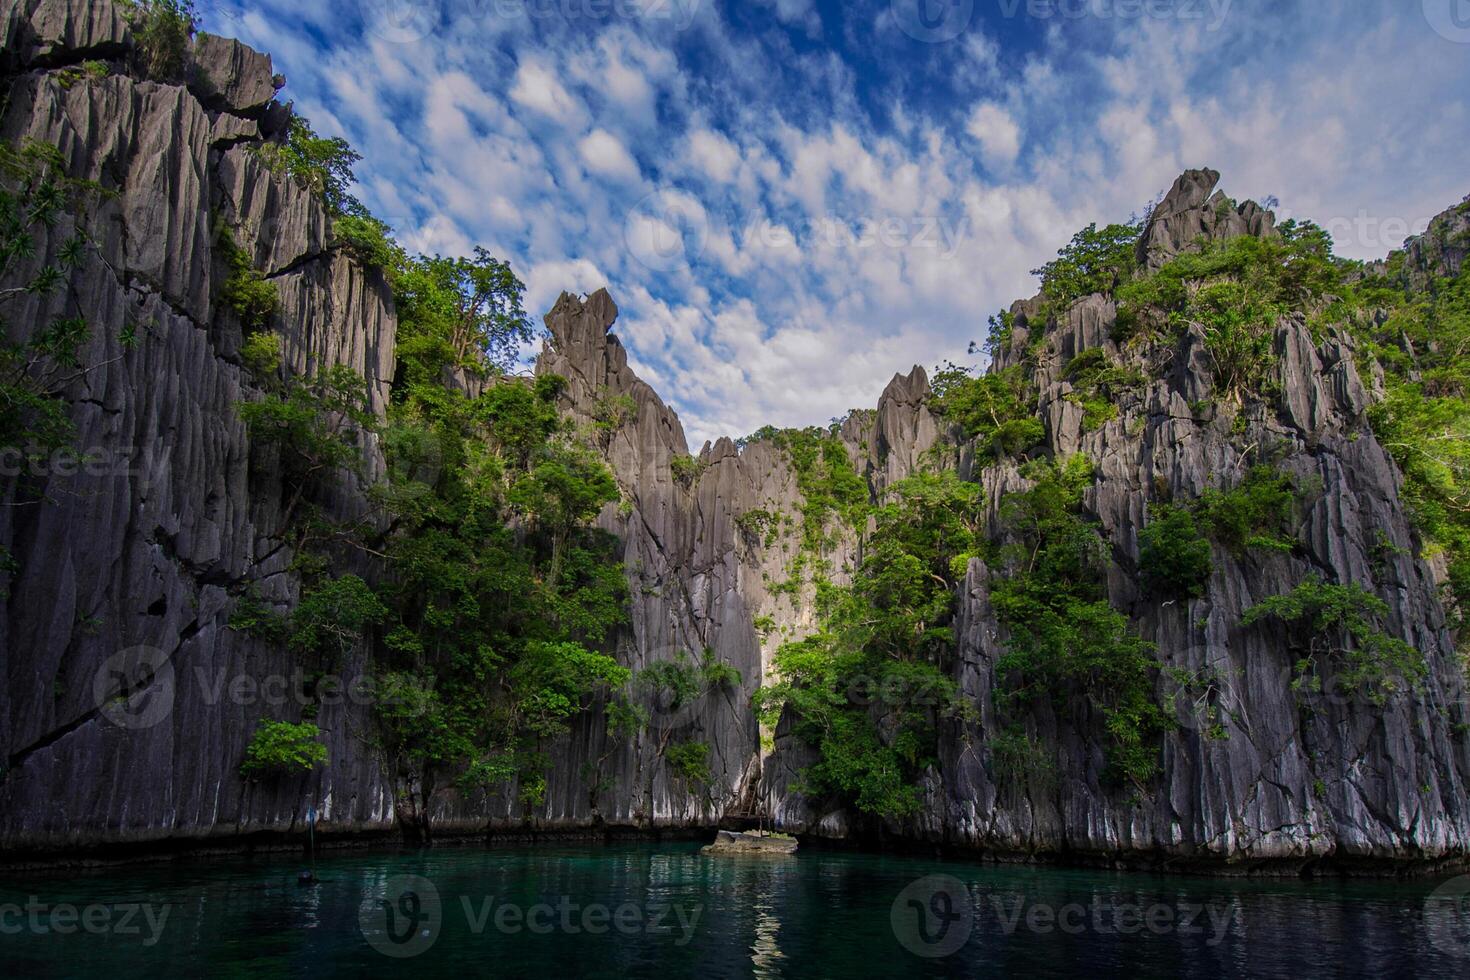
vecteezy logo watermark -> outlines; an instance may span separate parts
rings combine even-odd
[[[105,719],[123,729],[140,730],[151,728],[167,717],[173,707],[175,692],[175,675],[171,662],[162,650],[146,646],[136,646],[121,651],[105,660],[93,677],[93,703]]]
[[[1470,0],[1422,0],[1424,15],[1431,27],[1443,37],[1455,43],[1470,44]]]
[[[891,0],[891,11],[895,21],[901,30],[910,37],[923,43],[942,43],[954,40],[968,29],[973,19],[975,2],[971,0]]]
[[[633,256],[646,267],[655,272],[669,272],[691,266],[703,252],[709,235],[709,221],[704,208],[692,195],[673,189],[662,189],[651,194],[639,202],[629,211],[624,223],[624,240]]]
[[[1432,945],[1442,953],[1461,958],[1470,958],[1470,875],[1462,875],[1440,884],[1426,899],[1423,910],[1425,926]]]
[[[93,703],[105,719],[124,729],[139,730],[153,727],[169,715],[181,691],[193,684],[194,701],[209,707],[227,704],[237,707],[279,707],[289,705],[320,708],[346,704],[357,706],[395,706],[401,714],[416,714],[425,707],[419,693],[434,688],[433,680],[413,691],[369,675],[309,674],[299,665],[289,674],[232,674],[223,669],[212,671],[200,664],[178,674],[162,650],[139,645],[105,659],[93,676]]]
[[[161,937],[170,911],[169,906],[154,906],[148,903],[90,904],[79,906],[67,903],[47,904],[32,894],[24,907],[16,903],[0,903],[0,935],[19,935],[27,932],[38,935],[71,935],[80,931],[95,935],[111,935],[123,937],[142,936],[142,946],[154,947]]]
[[[622,903],[614,907],[600,902],[581,903],[564,894],[555,901],[528,905],[498,901],[494,896],[461,896],[457,902],[468,934],[481,938],[489,929],[501,935],[606,935],[612,932],[622,936],[645,935],[672,937],[676,946],[684,947],[692,940],[703,911],[703,905]],[[422,876],[395,876],[366,896],[359,910],[359,926],[368,943],[380,952],[398,959],[419,955],[434,945],[445,923],[445,911],[436,885]]]
[[[892,906],[890,916],[895,938],[910,952],[925,958],[938,958],[952,955],[966,944],[975,925],[975,909],[968,887],[958,879],[947,875],[921,877],[900,891]]]
[[[1213,947],[1223,942],[1236,915],[1233,906],[1225,904],[1119,902],[1094,895],[1090,902],[1072,902],[1059,905],[1032,901],[1020,894],[991,894],[978,897],[967,884],[949,875],[925,876],[909,884],[897,896],[891,910],[891,923],[896,938],[908,951],[925,958],[941,958],[958,952],[968,941],[978,921],[992,915],[999,931],[1008,937],[1022,930],[1038,935],[1063,934],[1133,935],[1146,932],[1155,935],[1204,936],[1206,945]]]
[[[358,0],[358,5],[367,31],[390,42],[402,44],[421,41],[439,27],[443,14],[443,0]]]
[[[367,942],[384,955],[395,958],[407,958],[419,955],[432,947],[441,931],[443,916],[439,893],[435,885],[426,878],[414,875],[402,875],[388,878],[381,891],[375,891],[365,898],[359,909],[359,926]]]

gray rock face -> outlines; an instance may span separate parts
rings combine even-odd
[[[7,71],[26,66],[61,63],[81,55],[94,56],[98,54],[121,53],[132,40],[128,24],[119,5],[106,0],[0,0],[0,32],[4,37],[4,64]]]
[[[274,98],[278,88],[269,56],[256,52],[237,41],[201,32],[195,38],[192,56],[196,77],[193,87],[207,106],[236,113],[254,113],[263,110]]]
[[[1158,268],[1183,251],[1191,249],[1199,239],[1214,240],[1245,235],[1264,237],[1274,231],[1274,214],[1249,201],[1237,206],[1220,192],[1212,194],[1221,177],[1217,170],[1189,170],[1179,178],[1151,214],[1140,240],[1138,255],[1140,264],[1150,269]]]
[[[276,547],[281,493],[269,474],[251,474],[251,448],[236,408],[254,390],[236,362],[241,330],[215,301],[219,280],[210,216],[215,207],[241,225],[236,236],[259,256],[277,250],[295,270],[280,280],[285,308],[279,324],[298,362],[310,356],[350,364],[385,383],[395,327],[391,299],[381,281],[326,251],[323,218],[302,190],[259,169],[222,164],[212,114],[185,88],[138,81],[121,74],[64,87],[43,71],[6,78],[10,98],[0,128],[6,140],[28,136],[60,146],[73,175],[96,180],[115,193],[97,206],[87,228],[99,247],[62,294],[5,309],[16,341],[56,315],[84,315],[93,328],[82,362],[96,365],[67,389],[80,449],[98,460],[75,474],[56,466],[39,474],[48,502],[0,509],[0,541],[21,563],[0,606],[0,739],[6,771],[0,786],[0,838],[5,849],[47,849],[175,838],[209,840],[298,827],[308,805],[321,811],[324,829],[387,830],[394,826],[393,788],[361,738],[371,718],[359,704],[327,704],[319,720],[332,762],[312,775],[275,785],[245,783],[236,770],[260,718],[300,719],[294,699],[282,697],[298,670],[290,654],[226,628],[235,599],[251,583],[267,601],[289,606],[297,594],[288,551]],[[128,40],[125,23],[111,3],[11,3],[0,21],[12,25],[18,9],[55,58],[120,49]],[[113,709],[114,668],[139,649],[151,656],[161,678],[130,702],[137,715]],[[141,343],[128,350],[117,339],[125,324],[136,324]],[[346,683],[362,673],[361,653],[339,667]],[[43,255],[71,232],[62,226],[37,249]],[[5,480],[5,503],[14,502],[15,481]]]
[[[763,806],[781,829],[837,836],[874,826],[793,789],[810,756],[783,725],[763,737],[749,703],[780,645],[815,628],[811,589],[781,589],[796,555],[803,501],[790,462],[773,443],[718,441],[675,469],[689,450],[678,416],[629,368],[610,295],[562,296],[545,319],[550,336],[536,369],[568,378],[564,408],[586,424],[614,397],[637,409],[600,443],[625,497],[598,518],[622,542],[631,592],[630,622],[616,643],[619,660],[630,668],[708,650],[743,680],[674,711],[653,703],[649,730],[618,742],[592,711],[554,748],[544,804],[527,813],[511,792],[466,796],[448,787],[402,786],[373,751],[371,709],[350,699],[321,708],[330,762],[307,778],[247,784],[237,769],[260,718],[299,719],[300,707],[261,688],[296,671],[290,654],[226,627],[245,589],[286,610],[300,591],[279,538],[283,488],[253,451],[236,407],[255,392],[239,364],[241,327],[217,300],[222,271],[211,215],[218,215],[282,295],[276,324],[293,371],[344,363],[368,378],[376,410],[386,409],[397,318],[383,279],[331,248],[327,215],[308,193],[262,168],[248,145],[284,125],[265,58],[220,39],[200,38],[195,57],[211,61],[210,88],[161,85],[117,75],[64,88],[48,72],[84,52],[125,50],[128,26],[111,3],[17,0],[0,5],[10,94],[0,132],[57,143],[73,172],[117,191],[89,219],[98,248],[64,295],[5,310],[21,339],[53,315],[83,313],[96,328],[83,358],[96,366],[66,390],[81,443],[109,463],[83,472],[43,474],[49,503],[0,508],[0,542],[22,565],[0,602],[0,846],[11,853],[171,840],[215,842],[300,829],[307,807],[318,810],[323,832],[388,833],[422,807],[436,833],[707,825]],[[921,818],[882,827],[885,833],[995,852],[1225,866],[1340,860],[1426,862],[1464,855],[1470,836],[1470,718],[1433,571],[1412,557],[1413,535],[1398,499],[1400,475],[1363,420],[1380,384],[1359,377],[1351,342],[1333,335],[1318,343],[1299,320],[1276,326],[1281,397],[1236,426],[1218,401],[1202,333],[1193,329],[1170,351],[1136,355],[1113,344],[1114,304],[1100,295],[1081,300],[1043,340],[1035,371],[1050,452],[1091,455],[1100,475],[1084,502],[1113,546],[1110,598],[1158,648],[1161,666],[1213,678],[1202,698],[1163,670],[1157,684],[1181,723],[1162,745],[1163,777],[1143,795],[1109,786],[1099,745],[1064,712],[1039,712],[1032,731],[1062,777],[1051,784],[1006,782],[993,760],[995,666],[1006,640],[989,602],[990,569],[974,561],[961,592],[955,679],[978,708],[977,724],[946,729]],[[1148,501],[1231,482],[1254,444],[1318,487],[1299,513],[1296,554],[1218,555],[1207,598],[1161,606],[1142,598],[1135,572]],[[1378,708],[1347,697],[1299,703],[1280,635],[1239,625],[1244,610],[1314,574],[1369,587],[1394,609],[1389,629],[1427,654],[1432,670],[1424,689]],[[916,469],[943,433],[927,405],[928,377],[918,368],[892,380],[873,412],[854,414],[837,433],[876,496]],[[1272,215],[1214,192],[1219,174],[1196,170],[1183,176],[1150,219],[1141,247],[1153,266],[1204,237],[1273,233]],[[1097,348],[1135,362],[1148,384],[1118,399],[1119,417],[1090,431],[1062,373],[1073,356]],[[142,647],[167,668],[128,704],[167,708],[147,725],[114,710],[114,659]],[[1014,464],[994,464],[959,446],[961,470],[981,484],[994,527],[1003,495],[1026,486]],[[1465,215],[1452,211],[1410,253],[1415,268],[1457,268]],[[691,738],[711,745],[709,786],[685,786],[662,761],[668,746]],[[1021,363],[1039,303],[1028,300],[998,367]],[[820,555],[843,582],[860,553],[850,530]],[[364,513],[363,487],[347,479],[324,505],[340,517]],[[367,653],[355,650],[337,669],[346,683],[363,674]],[[117,336],[126,323],[141,325],[142,344],[125,350]],[[64,227],[38,247],[43,255],[70,232]],[[384,464],[369,444],[369,472]]]

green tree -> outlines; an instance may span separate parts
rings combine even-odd
[[[1109,762],[1118,775],[1142,787],[1159,769],[1156,737],[1169,727],[1154,692],[1153,676],[1157,668],[1153,647],[1133,631],[1126,617],[1109,605],[1105,587],[1107,548],[1096,528],[1080,513],[1083,492],[1093,479],[1092,465],[1085,457],[1074,456],[1062,461],[1032,464],[1027,472],[1034,482],[1032,489],[1007,496],[1002,507],[1012,536],[1005,568],[992,582],[991,598],[999,621],[1008,631],[1007,652],[996,665],[1003,709],[1013,717],[1037,699],[1049,698],[1061,708],[1079,693],[1100,714],[1107,737]]]
[[[797,737],[817,750],[820,760],[802,772],[801,787],[809,795],[856,807],[861,812],[892,817],[913,813],[919,805],[916,781],[937,753],[937,722],[944,717],[968,717],[971,711],[951,678],[953,637],[950,629],[957,583],[979,543],[980,490],[949,473],[913,476],[894,485],[877,511],[851,586],[818,585],[819,630],[808,638],[783,645],[774,658],[778,681],[757,691],[755,702],[765,724],[773,726],[789,713]]]
[[[1213,569],[1210,543],[1199,528],[1199,523],[1193,511],[1184,507],[1166,504],[1151,508],[1149,522],[1139,534],[1140,557],[1139,565],[1143,587],[1149,594],[1164,598],[1198,598],[1204,595]]]
[[[1246,611],[1241,624],[1249,627],[1269,618],[1290,626],[1292,645],[1303,653],[1297,664],[1299,690],[1321,691],[1323,676],[1332,669],[1343,688],[1381,706],[1394,695],[1413,688],[1428,672],[1423,655],[1408,643],[1383,631],[1381,625],[1390,612],[1387,604],[1358,584],[1330,585],[1315,576],[1299,584],[1292,592],[1269,598]]]
[[[533,334],[531,324],[522,306],[523,285],[506,263],[494,258],[483,248],[476,248],[474,259],[433,257],[412,260],[394,275],[394,293],[400,316],[399,357],[407,369],[410,385],[439,385],[446,369],[461,368],[481,375],[508,372]]]
[[[321,199],[331,217],[337,219],[347,216],[369,217],[362,205],[349,191],[355,182],[354,167],[362,159],[346,140],[338,137],[328,138],[317,135],[307,118],[293,114],[283,141],[253,144],[253,152],[274,173],[292,178],[301,186]]]
[[[189,51],[196,25],[193,0],[120,0],[123,11],[130,21],[135,45],[133,59],[142,73],[148,78],[164,82],[177,82],[183,80],[189,59]]]
[[[1110,293],[1130,276],[1136,267],[1136,250],[1141,227],[1134,224],[1111,224],[1099,230],[1094,223],[1075,234],[1070,243],[1059,251],[1057,258],[1031,272],[1042,279],[1043,321],[1064,314],[1078,300],[1094,293]]]
[[[1044,440],[1045,428],[1037,413],[1037,391],[1021,365],[972,377],[971,369],[947,363],[936,370],[931,386],[930,406],[944,421],[960,427],[964,438],[975,440],[977,453],[1002,458],[1023,453],[1037,446]]]
[[[247,747],[245,758],[240,767],[241,775],[248,779],[257,780],[270,777],[310,772],[328,759],[327,747],[317,740],[321,733],[317,725],[306,722],[297,724],[281,721],[261,721]]]

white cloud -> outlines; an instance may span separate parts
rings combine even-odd
[[[619,139],[604,129],[595,129],[578,142],[578,152],[584,164],[590,171],[613,179],[636,183],[642,174],[635,159]]]
[[[550,69],[535,61],[528,60],[521,63],[516,73],[514,83],[509,94],[511,100],[522,107],[557,122],[570,129],[577,128],[586,116],[585,109],[579,100],[570,94]]]
[[[563,290],[589,292],[607,284],[624,311],[619,329],[635,366],[682,415],[692,445],[772,424],[812,424],[874,401],[893,373],[955,357],[984,333],[986,315],[1035,290],[1030,274],[1083,224],[1127,219],[1187,166],[1216,166],[1233,196],[1279,196],[1285,213],[1322,220],[1337,234],[1339,250],[1357,258],[1384,254],[1398,230],[1459,200],[1467,190],[1462,137],[1470,123],[1470,60],[1426,25],[1415,4],[1366,7],[1344,0],[1295,5],[1237,0],[1218,31],[1176,19],[1054,21],[1026,38],[1007,33],[1004,46],[979,26],[951,45],[916,45],[887,16],[823,21],[810,0],[762,0],[784,27],[749,33],[721,6],[706,3],[683,35],[657,20],[494,18],[459,23],[418,45],[344,35],[324,49],[318,40],[346,28],[322,12],[300,13],[284,0],[216,0],[238,18],[206,25],[272,51],[296,101],[322,132],[345,134],[364,155],[361,195],[413,249],[461,255],[480,243],[510,260],[527,285],[526,307],[539,316]],[[824,235],[827,221],[852,230],[905,221],[912,234],[883,243]],[[663,212],[639,210],[655,188],[670,205]],[[688,262],[661,263],[663,246],[684,248]]]
[[[980,143],[983,162],[988,169],[1005,171],[1015,163],[1021,148],[1021,129],[1005,108],[995,102],[983,102],[973,108],[966,123],[966,131]]]

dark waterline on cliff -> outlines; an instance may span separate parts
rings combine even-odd
[[[867,853],[811,851],[792,858],[712,858],[699,855],[697,843],[558,846],[335,854],[316,861],[317,884],[298,884],[302,861],[278,856],[131,866],[92,872],[8,873],[0,886],[0,960],[17,976],[133,977],[246,972],[256,976],[348,976],[410,971],[416,976],[661,977],[952,976],[1351,976],[1460,975],[1470,963],[1470,919],[1447,905],[1424,905],[1442,881],[1232,880],[989,865]]]

